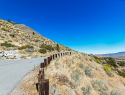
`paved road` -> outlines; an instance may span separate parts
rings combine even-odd
[[[42,62],[44,62],[44,59],[47,57],[42,57],[38,58],[29,59],[19,60],[0,60],[0,95],[10,95],[11,92],[16,86],[25,75],[35,67],[33,66],[37,66]]]

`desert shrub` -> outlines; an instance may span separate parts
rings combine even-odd
[[[55,68],[58,69],[59,69],[60,62],[59,64],[59,62],[55,62]]]
[[[33,58],[37,58],[39,56],[35,55],[34,54]]]
[[[80,68],[85,69],[85,65],[84,67],[83,63],[79,62],[81,63],[77,63],[77,64]]]
[[[83,58],[82,55],[78,54],[80,55],[78,55],[80,60],[81,59]]]
[[[91,82],[92,86],[94,89],[95,90],[99,91],[104,90],[108,90],[108,84],[103,80],[92,80]]]
[[[77,81],[79,78],[79,73],[75,72],[77,71],[72,71],[71,76],[73,80]]]
[[[39,42],[41,40],[35,40],[35,42]]]
[[[113,77],[115,76],[113,75],[115,74],[111,73],[111,69],[110,65],[106,64],[103,64],[104,68],[104,69],[108,75],[108,76]]]
[[[57,85],[56,84],[52,84],[49,90],[50,95],[56,95],[57,89]]]
[[[86,67],[85,70],[85,74],[91,78],[95,77],[94,76],[93,72],[92,74],[92,69],[88,67]]]
[[[67,61],[68,67],[72,66],[71,65],[71,64],[68,59],[66,59]]]
[[[28,48],[33,48],[33,46],[27,45],[19,47],[18,46],[18,50],[22,50]]]
[[[94,61],[100,64],[101,64],[101,61],[98,59],[94,59]]]
[[[107,76],[114,77],[114,74],[108,71],[105,72],[109,75]]]
[[[81,61],[84,61],[84,58],[82,56]]]
[[[93,61],[93,58],[88,59],[91,61]]]
[[[1,46],[10,47],[14,47],[16,46],[12,44],[5,41],[4,43],[1,43]]]
[[[38,47],[34,47],[34,51],[36,52],[40,49]]]
[[[88,64],[91,68],[95,68],[93,67],[95,66],[91,65],[93,63],[88,63]]]
[[[111,68],[110,65],[106,64],[103,64],[105,72],[106,71],[111,72]]]
[[[53,46],[47,45],[45,46],[46,50],[51,50],[53,48],[51,47]]]
[[[44,44],[40,45],[42,46],[38,46],[41,48],[45,48],[46,45]]]
[[[41,48],[45,48],[45,49],[50,51],[55,49],[50,45],[45,45],[43,44],[39,47]]]
[[[25,59],[27,57],[23,55],[22,54],[21,59]]]
[[[107,64],[107,62],[105,61],[103,61],[102,64]]]
[[[72,60],[72,64],[74,64],[75,63],[73,58]]]
[[[117,64],[121,66],[125,66],[125,62],[123,61],[118,61]]]
[[[42,53],[46,53],[46,49],[44,47],[43,49],[39,49],[39,52]]]
[[[78,69],[76,69],[76,71],[79,75],[80,74],[80,70]]]
[[[118,75],[123,76],[125,79],[125,72],[123,72],[117,69],[117,71]]]
[[[9,18],[8,21],[9,22],[11,22]]]
[[[4,38],[4,36],[2,36],[0,37]]]
[[[115,60],[113,58],[109,57],[107,61],[108,64],[116,68],[118,68],[118,65],[117,65]]]
[[[95,59],[99,59],[97,60],[101,61],[100,58],[96,57],[98,56],[93,55],[91,56]]]
[[[58,81],[63,82],[69,83],[69,80],[67,76],[68,75],[62,74],[58,76]]]
[[[34,52],[34,49],[32,48],[26,48],[25,50],[26,52],[30,52],[30,53]]]
[[[110,95],[105,91],[101,91],[100,94],[101,95]]]
[[[5,28],[1,28],[2,30],[7,31],[9,30]]]
[[[87,86],[82,88],[84,92],[83,91],[83,95],[91,95],[92,88],[88,85]]]
[[[111,95],[122,95],[118,92],[113,90],[111,91]]]
[[[83,86],[82,85],[81,90],[85,91],[85,87]]]
[[[87,54],[84,53],[80,53],[85,56]]]
[[[15,37],[15,35],[14,34],[10,34],[11,37]]]
[[[55,66],[57,66],[61,64],[59,62],[55,62]]]
[[[86,61],[88,61],[88,58],[85,58]]]
[[[125,72],[125,69],[122,69],[123,72]]]
[[[34,35],[35,35],[34,31],[33,34]]]

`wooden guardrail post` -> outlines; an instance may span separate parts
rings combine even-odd
[[[42,79],[40,81],[39,90],[39,92],[40,90],[39,95],[49,95],[49,79]]]
[[[48,57],[48,64],[50,64],[50,57]]]
[[[38,76],[38,84],[37,82],[38,86],[36,87],[38,87],[39,95],[49,95],[49,79],[45,79],[45,66],[47,69],[47,65],[51,63],[49,62],[52,60],[52,56],[51,56],[46,59],[44,59],[44,62],[40,64],[40,68]],[[48,62],[48,64],[46,63]]]
[[[44,68],[45,66],[44,62],[40,64],[40,68]]]
[[[44,63],[47,70],[47,59],[44,59]]]
[[[50,57],[50,62],[52,59],[52,54]]]
[[[55,54],[55,58],[57,58],[57,54]]]
[[[40,68],[39,73],[40,80],[43,79],[45,79],[45,72],[44,68]]]

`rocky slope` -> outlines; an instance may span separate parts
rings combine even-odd
[[[29,27],[23,24],[14,24],[15,27],[20,29],[28,34],[31,34],[32,36],[33,32],[34,32],[36,36],[39,36],[44,37],[41,35],[40,34]]]

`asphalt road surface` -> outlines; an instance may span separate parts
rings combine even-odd
[[[39,58],[28,59],[18,60],[0,60],[0,95],[10,95],[10,94],[12,91],[21,80],[26,74],[34,68],[34,66],[38,66],[41,62],[44,62],[44,59],[47,57],[41,57]]]

